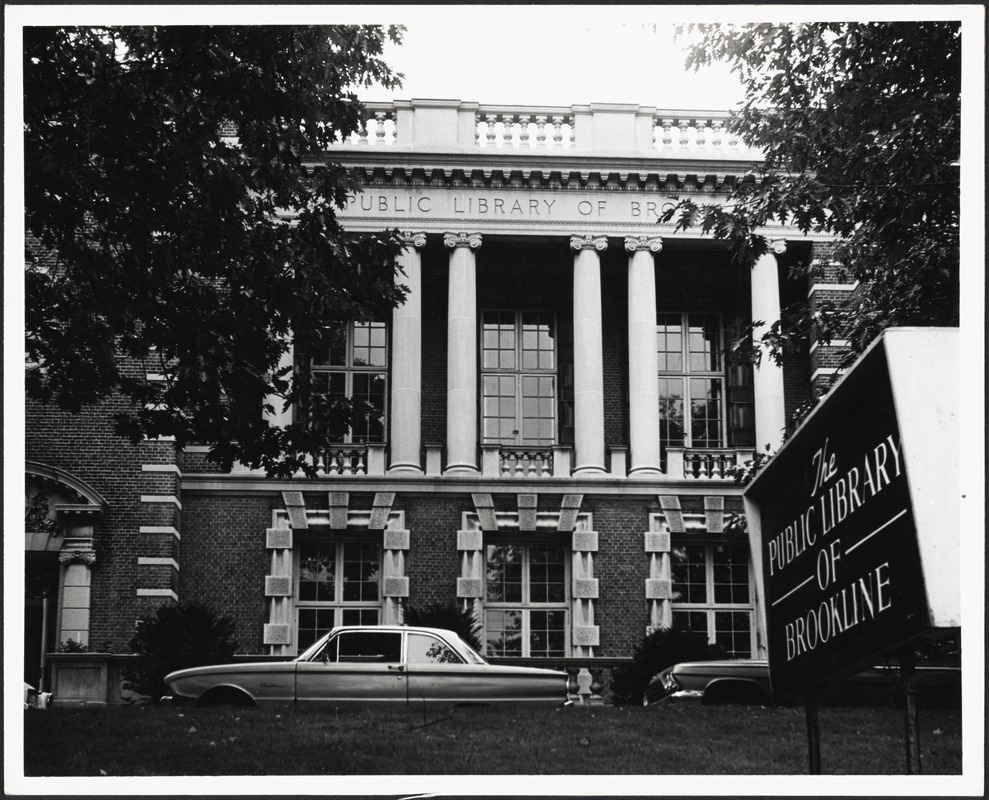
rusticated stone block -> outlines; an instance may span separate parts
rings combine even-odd
[[[650,553],[654,552],[661,553],[665,553],[670,552],[671,545],[670,542],[670,534],[667,532],[647,532],[645,535],[645,552]]]
[[[304,507],[305,505],[302,493],[300,492],[289,491],[287,492],[282,492],[283,502],[286,507]]]
[[[265,597],[284,597],[291,596],[292,592],[292,579],[288,576],[266,576],[265,581]]]
[[[266,530],[266,545],[267,549],[292,549],[293,545],[293,532],[291,528],[270,528]]]
[[[385,577],[383,584],[383,596],[388,597],[409,597],[409,577]]]
[[[376,507],[372,508],[368,524],[369,530],[382,530],[386,527],[390,513],[390,507]]]
[[[305,508],[297,506],[290,506],[286,509],[287,511],[290,525],[296,529],[307,529],[308,526],[307,521]]]
[[[563,508],[560,513],[557,528],[558,532],[570,532],[574,530],[580,509],[574,508],[569,509]]]
[[[457,598],[480,598],[483,594],[483,588],[481,579],[477,578],[457,578]]]
[[[647,600],[657,600],[672,599],[672,591],[671,582],[667,580],[653,579],[647,579],[645,582],[645,596]]]
[[[461,530],[457,532],[457,550],[464,551],[479,551],[483,549],[483,532],[479,530]]]
[[[383,546],[385,550],[410,550],[410,530],[391,530],[385,529],[383,537]]]
[[[575,509],[579,510],[582,504],[583,494],[565,494],[562,499],[561,507],[565,509]]]
[[[379,492],[374,495],[373,506],[375,507],[390,508],[394,504],[395,494],[394,492]]]
[[[490,508],[477,508],[479,523],[482,529],[482,530],[493,531],[498,530],[497,520],[494,508],[490,507]]]
[[[583,578],[574,580],[574,595],[575,599],[597,599],[599,596],[599,583],[598,579]]]
[[[590,647],[594,647],[599,646],[599,635],[600,631],[599,626],[580,626],[573,629],[573,643],[575,646]]]
[[[598,533],[595,531],[577,531],[572,534],[572,550],[575,552],[598,552]]]
[[[518,511],[518,522],[520,531],[526,531],[528,532],[535,531],[537,526],[537,512],[535,508],[522,508],[520,507]]]
[[[287,645],[291,643],[291,629],[289,625],[281,624],[264,624],[263,644],[268,645]]]

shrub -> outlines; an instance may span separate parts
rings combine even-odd
[[[632,662],[615,669],[611,682],[611,701],[617,705],[641,703],[650,679],[662,670],[679,662],[722,658],[726,655],[720,646],[708,644],[706,635],[671,629],[659,629],[645,636],[635,649]]]
[[[134,691],[148,696],[156,703],[166,692],[165,675],[177,669],[230,661],[238,645],[232,638],[236,624],[231,617],[218,615],[208,604],[190,602],[159,606],[153,616],[143,616],[138,620],[136,632],[128,646],[138,657],[124,669],[124,677],[131,682]]]
[[[422,607],[406,606],[404,610],[404,620],[406,624],[414,626],[439,628],[453,631],[477,652],[482,652],[481,627],[473,611],[451,602],[434,602]]]

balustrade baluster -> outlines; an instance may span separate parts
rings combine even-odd
[[[375,143],[378,145],[385,145],[385,124],[386,114],[383,112],[375,112]]]
[[[679,150],[687,150],[689,146],[689,134],[688,132],[690,124],[690,120],[679,120],[678,123],[679,133],[680,131],[679,146]]]
[[[714,150],[720,150],[722,145],[722,141],[721,137],[723,125],[723,121],[716,120],[711,122],[712,132],[712,139],[711,143]]]
[[[562,125],[564,121],[564,117],[560,116],[552,116],[552,122],[554,127],[553,138],[554,147],[562,147],[563,136]]]
[[[515,116],[511,114],[502,114],[503,127],[503,146],[509,148],[513,146]]]
[[[537,115],[535,118],[537,128],[536,135],[536,144],[537,148],[546,148],[546,129],[547,115]]]
[[[520,127],[520,147],[525,148],[529,148],[529,127],[530,117],[527,115],[520,115],[519,119]]]
[[[497,116],[493,114],[488,114],[486,117],[487,130],[486,131],[486,138],[488,145],[495,146],[496,136],[495,126],[497,121]]]
[[[698,150],[702,150],[705,148],[706,138],[706,133],[707,121],[702,119],[695,120],[696,128],[696,145]]]
[[[670,119],[662,119],[661,124],[663,131],[662,141],[664,150],[671,150],[673,141],[672,129],[674,121]]]

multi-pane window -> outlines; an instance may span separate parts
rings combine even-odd
[[[561,657],[567,655],[568,589],[568,546],[550,543],[488,543],[485,548],[486,564],[484,603],[484,636],[486,655],[493,656]]]
[[[512,311],[488,310],[483,312],[481,336],[482,437],[484,443],[545,446],[556,443],[557,375],[556,333],[554,315],[547,311]]]
[[[379,623],[381,607],[381,548],[378,542],[365,540],[337,540],[328,538],[302,541],[299,548],[296,601],[298,619],[297,644],[300,652],[332,628],[341,625],[375,625]]]
[[[661,446],[665,456],[665,447],[721,447],[725,445],[724,414],[724,371],[720,315],[708,313],[659,313],[657,319],[657,344],[660,406],[659,410]]]
[[[343,441],[381,443],[385,438],[385,415],[387,391],[387,372],[388,362],[387,329],[385,322],[353,322],[334,325],[328,333],[323,347],[312,358],[310,366],[315,391],[328,396],[345,397],[366,404],[368,408],[343,437]]]
[[[753,594],[750,575],[748,550],[745,545],[714,544],[674,544],[671,550],[672,606],[673,626],[678,629],[706,634],[709,642],[720,644],[731,658],[751,657],[753,644]]]

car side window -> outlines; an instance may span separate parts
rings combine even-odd
[[[340,663],[399,663],[401,659],[401,632],[354,631],[350,632],[345,631],[336,636],[337,646],[336,661]]]
[[[431,635],[416,633],[409,633],[407,644],[408,651],[407,660],[409,664],[450,663],[463,663],[463,659],[450,647],[439,639]]]

